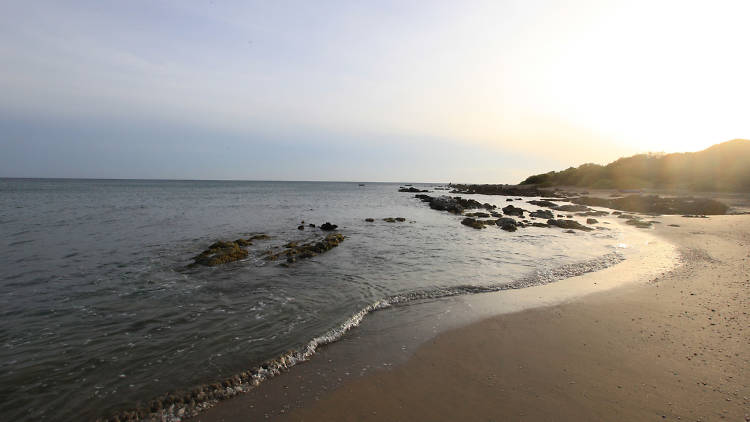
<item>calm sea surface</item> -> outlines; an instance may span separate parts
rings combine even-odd
[[[612,256],[619,234],[616,230],[570,235],[558,229],[528,228],[509,233],[493,227],[480,231],[460,225],[460,217],[430,209],[411,194],[397,192],[397,184],[290,182],[49,180],[0,179],[0,414],[3,420],[88,420],[172,391],[226,378],[291,349],[303,348],[314,337],[338,330],[351,317],[378,300],[405,302],[534,280],[546,272],[570,264]],[[330,220],[347,239],[338,247],[322,255],[285,267],[262,260],[259,254],[271,247],[322,236],[318,229],[296,230],[301,221],[318,225]],[[218,239],[230,240],[262,232],[274,238],[254,243],[249,259],[219,267],[186,268],[192,257]],[[505,206],[505,196],[461,195]],[[406,217],[405,223],[384,223],[384,217]],[[531,210],[538,208],[518,201],[512,204]],[[374,223],[363,222],[368,216],[377,219]]]

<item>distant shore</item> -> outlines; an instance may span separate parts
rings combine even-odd
[[[675,270],[628,285],[551,306],[496,316],[439,335],[421,346],[407,362],[392,369],[341,382],[312,401],[293,406],[285,405],[287,385],[298,381],[292,371],[279,377],[266,393],[227,401],[193,419],[201,421],[241,421],[264,398],[289,410],[267,416],[296,421],[339,420],[575,420],[747,420],[750,403],[750,316],[748,312],[750,215],[736,215],[694,219],[665,215],[653,232],[677,247],[684,260]],[[605,271],[583,276],[604,284],[618,271]]]

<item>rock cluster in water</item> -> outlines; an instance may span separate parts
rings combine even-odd
[[[406,220],[405,218],[401,217],[389,217],[387,218],[383,218],[383,221],[391,223],[400,222],[405,222]]]
[[[446,196],[434,197],[422,194],[414,195],[424,202],[427,202],[432,209],[443,211],[447,211],[456,214],[462,214],[465,209],[482,209],[493,210],[497,207],[488,203],[481,203],[475,200],[462,198],[457,196],[455,197]]]
[[[590,231],[594,230],[590,227],[585,226],[578,222],[574,220],[570,219],[551,219],[547,221],[547,225],[559,227],[565,229],[572,229],[584,231]]]
[[[338,233],[327,234],[324,239],[318,241],[314,241],[302,244],[295,242],[291,242],[285,245],[285,250],[275,253],[272,251],[268,251],[265,260],[274,261],[280,258],[286,258],[286,263],[291,263],[295,262],[299,259],[303,259],[310,258],[327,251],[339,245],[345,238],[342,234]]]
[[[411,187],[400,187],[398,191],[398,192],[417,193],[428,192],[428,190],[421,190],[417,188]]]
[[[234,241],[218,241],[214,243],[198,255],[194,257],[194,261],[191,266],[199,265],[208,266],[215,266],[240,260],[246,258],[249,254],[245,248],[252,245],[253,240],[269,239],[269,236],[264,234],[258,234],[245,239],[238,239]]]

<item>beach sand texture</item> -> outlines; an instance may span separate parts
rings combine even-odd
[[[347,382],[313,403],[279,416],[284,420],[298,421],[423,420],[543,420],[547,421],[632,420],[745,421],[750,419],[750,215],[690,219],[673,216],[662,218],[654,233],[677,246],[684,262],[674,270],[659,277],[556,305],[497,316],[445,333],[422,345],[406,364]],[[243,402],[229,400],[195,419],[202,420],[241,420]]]

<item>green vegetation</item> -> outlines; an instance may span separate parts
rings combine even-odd
[[[656,188],[683,189],[694,191],[715,191],[750,192],[750,140],[737,139],[712,146],[704,151],[689,153],[655,154],[642,154],[619,159],[605,166],[589,163],[557,172],[554,171],[529,177],[520,184],[525,185],[533,184],[541,187],[560,186],[574,186],[605,189],[609,188],[624,189]]]

